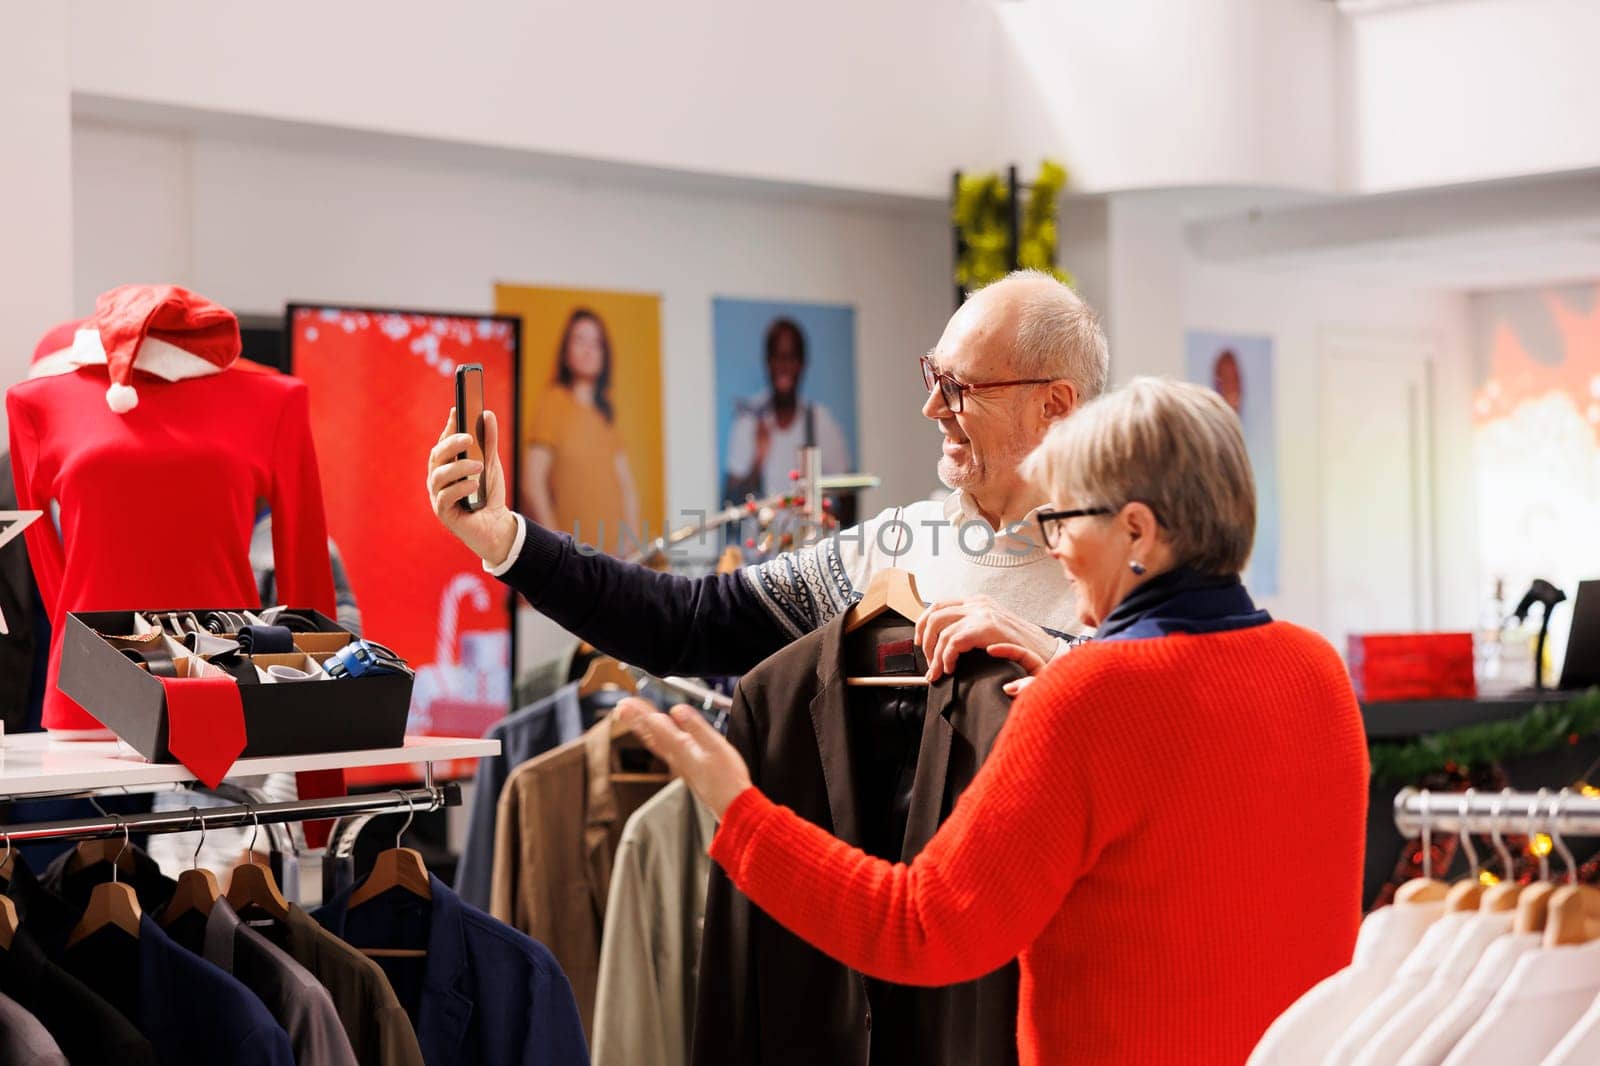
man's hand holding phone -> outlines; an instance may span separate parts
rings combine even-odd
[[[464,453],[476,450],[476,442],[470,434],[457,432],[457,412],[452,408],[438,441],[430,453],[427,484],[435,515],[444,526],[490,566],[499,566],[509,554],[516,537],[516,520],[507,506],[506,481],[498,451],[498,426],[495,414],[487,410],[483,412],[484,435],[482,452],[487,462],[459,458]],[[481,483],[484,504],[481,509],[470,511],[465,508],[464,502],[478,491]]]

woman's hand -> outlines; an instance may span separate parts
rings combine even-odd
[[[1047,666],[1050,660],[1030,648],[1010,643],[998,643],[987,646],[986,651],[992,657],[1016,661],[1028,672],[1029,676],[1011,681],[1002,686],[1004,691],[1010,696],[1015,697],[1034,681],[1039,673]]]
[[[915,638],[929,663],[928,682],[936,681],[943,675],[952,673],[961,654],[977,648],[992,649],[996,644],[1028,651],[1039,660],[1048,660],[1055,648],[1055,638],[1043,629],[1010,611],[986,595],[976,595],[963,600],[941,601],[930,605],[916,621]]]
[[[492,411],[484,411],[486,466],[474,460],[458,458],[473,445],[472,436],[455,432],[456,411],[452,408],[441,436],[429,456],[427,486],[435,515],[444,526],[489,565],[497,566],[505,561],[516,538],[516,520],[507,507],[505,478],[498,454],[498,430],[496,417]],[[480,478],[484,487],[485,507],[470,513],[459,504],[477,490]]]
[[[622,700],[614,711],[651,752],[667,764],[673,773],[683,779],[691,791],[720,819],[733,800],[752,784],[748,769],[739,752],[692,707],[678,704],[665,714],[643,699],[630,697]]]

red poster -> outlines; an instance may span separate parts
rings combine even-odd
[[[298,306],[289,308],[292,371],[310,387],[312,428],[319,458],[330,536],[339,547],[362,618],[364,636],[394,649],[417,671],[409,731],[474,737],[511,708],[512,615],[509,590],[484,572],[478,560],[436,522],[425,489],[426,458],[439,436],[454,400],[455,367],[474,362],[484,366],[485,403],[501,418],[499,449],[511,486],[516,484],[513,455],[518,326],[513,318]]]

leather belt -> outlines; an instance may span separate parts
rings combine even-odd
[[[118,649],[122,655],[134,662],[143,665],[152,676],[174,678],[179,677],[174,660],[164,647],[155,644],[148,650],[125,648]]]

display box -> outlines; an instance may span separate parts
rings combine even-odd
[[[241,757],[279,756],[402,746],[412,694],[413,678],[403,673],[302,683],[240,685],[247,743]],[[169,750],[165,691],[160,681],[121,652],[114,637],[136,633],[137,611],[77,612],[66,617],[59,677],[60,689],[142,755],[154,762],[177,762]],[[299,651],[284,662],[307,656],[319,662],[354,638],[331,619],[312,610],[295,611],[316,621],[318,632],[295,634]],[[176,658],[181,672],[190,669]]]
[[[1351,634],[1348,641],[1348,664],[1357,698],[1364,702],[1446,699],[1476,699],[1473,637],[1470,632],[1448,633],[1380,634]]]

